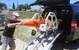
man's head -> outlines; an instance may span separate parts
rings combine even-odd
[[[15,20],[20,16],[19,13],[15,12],[13,12],[10,18],[10,19]]]

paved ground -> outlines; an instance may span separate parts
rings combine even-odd
[[[24,47],[28,45],[24,42],[18,39],[15,40],[16,44],[16,50],[24,50],[26,48]],[[0,50],[1,50],[1,46],[0,45]],[[8,50],[9,46],[7,49]]]
[[[25,50],[25,49],[27,45],[26,43],[18,39],[15,40],[16,44],[16,50]],[[1,46],[0,45],[0,50],[1,50]],[[63,50],[67,50],[69,49],[65,49]],[[8,50],[9,46],[7,49]],[[79,48],[77,49],[78,50],[79,50]]]

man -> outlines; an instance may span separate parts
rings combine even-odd
[[[5,29],[3,33],[2,40],[1,38],[2,44],[2,50],[7,50],[7,47],[9,44],[10,48],[9,50],[15,50],[16,46],[15,45],[13,34],[14,35],[16,24],[13,23],[21,22],[16,19],[20,16],[17,12],[13,12],[11,16],[5,24]]]

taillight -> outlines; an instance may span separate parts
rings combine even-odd
[[[77,29],[77,22],[76,21],[72,21],[71,26],[72,31],[73,30]]]

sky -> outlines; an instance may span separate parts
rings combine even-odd
[[[79,1],[79,0],[70,0],[70,3],[75,3],[73,2]]]
[[[14,2],[16,6],[18,4],[16,3],[21,4],[26,4],[24,3],[30,4],[36,1],[37,0],[0,0],[0,2],[2,2],[6,4],[7,4],[8,8],[11,8],[13,4]],[[70,3],[75,3],[73,2],[79,1],[79,0],[71,0]],[[34,8],[34,7],[33,6],[33,8]],[[37,8],[38,8],[38,7],[37,6]]]
[[[26,4],[24,3],[30,4],[36,1],[37,0],[0,0],[0,2],[4,2],[3,3],[7,4],[8,8],[11,8],[13,4],[14,3],[17,7],[17,3],[20,4]]]

